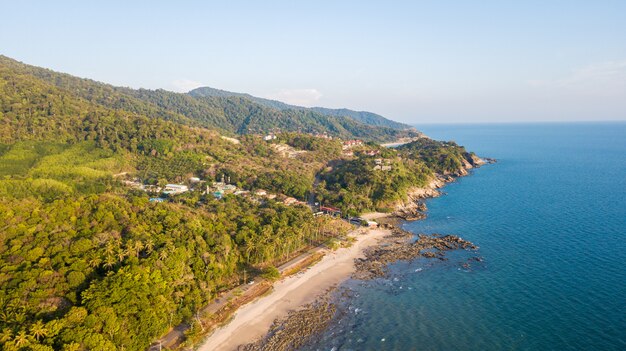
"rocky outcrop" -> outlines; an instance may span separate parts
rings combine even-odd
[[[423,199],[438,197],[442,193],[437,189],[441,189],[446,183],[454,182],[456,178],[468,175],[468,170],[481,166],[485,164],[495,163],[496,159],[486,158],[481,158],[472,153],[467,153],[462,161],[462,168],[455,172],[447,174],[437,174],[433,180],[425,187],[415,187],[410,189],[405,200],[398,202],[394,205],[395,210],[391,215],[409,221],[424,219],[426,216],[425,212],[427,209]]]
[[[319,333],[328,327],[336,312],[336,305],[331,302],[330,294],[328,293],[318,298],[315,302],[305,305],[301,309],[294,311],[290,311],[288,315],[284,318],[275,320],[268,333],[265,337],[251,344],[243,345],[238,348],[239,351],[285,351],[298,349],[308,341],[310,337]]]
[[[383,245],[370,248],[365,251],[365,258],[359,258],[355,259],[355,264],[356,270],[352,278],[366,280],[386,276],[388,264],[394,262],[401,260],[408,261],[419,257],[444,259],[445,251],[460,249],[476,250],[478,248],[474,244],[459,237],[454,235],[441,235],[437,234],[427,235],[422,234],[418,235],[418,240],[411,243],[407,239],[413,234],[396,228],[393,233]]]
[[[438,177],[432,181],[425,187],[417,187],[411,188],[408,192],[406,200],[395,204],[395,211],[393,212],[393,216],[410,221],[422,219],[426,217],[424,213],[427,209],[426,205],[423,200],[429,198],[437,197],[441,194],[438,189],[445,185],[445,180]]]

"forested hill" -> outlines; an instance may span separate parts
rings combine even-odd
[[[310,108],[287,104],[280,101],[256,97],[246,93],[239,93],[222,90],[209,87],[201,87],[191,90],[188,94],[195,97],[220,97],[224,98],[233,97],[239,97],[247,99],[267,107],[280,110],[307,110],[316,112],[326,116],[337,117],[347,117],[368,125],[386,127],[401,130],[410,130],[415,128],[408,125],[390,120],[382,116],[375,113],[364,111],[356,111],[344,108],[340,109],[335,109],[320,107],[314,107]]]
[[[2,83],[14,88],[17,81],[43,88],[42,94],[32,97],[48,104],[48,113],[54,114],[53,110],[69,98],[88,105],[93,109],[107,109],[122,113],[138,115],[150,118],[170,121],[193,127],[202,127],[217,130],[224,134],[256,134],[274,131],[296,131],[315,134],[323,133],[347,139],[356,138],[380,142],[419,134],[414,130],[400,130],[388,127],[365,124],[349,117],[327,115],[313,110],[272,108],[241,96],[211,96],[205,97],[182,94],[161,90],[134,89],[118,87],[25,64],[0,55],[0,70],[2,74]],[[13,100],[13,94],[3,97],[1,108],[5,119],[14,119],[15,109],[19,109],[24,101]],[[38,106],[44,111],[46,106]],[[59,98],[57,102],[50,101]]]
[[[396,149],[385,148],[371,141],[346,143],[340,139],[295,132],[279,133],[270,141],[255,135],[239,135],[236,140],[223,135],[254,133],[270,129],[316,131],[351,138],[356,136],[372,140],[391,139],[408,132],[362,124],[349,118],[326,116],[311,110],[280,110],[262,106],[243,97],[196,97],[164,91],[122,88],[26,65],[0,55],[0,350],[15,351],[145,351],[149,344],[181,322],[191,326],[185,334],[187,346],[200,339],[216,321],[202,311],[223,292],[269,273],[305,250],[321,244],[335,245],[348,228],[346,222],[314,214],[301,200],[314,199],[325,205],[337,207],[350,216],[371,210],[391,211],[395,203],[404,199],[412,187],[423,186],[438,174],[457,174],[473,157],[458,145],[421,138]],[[175,194],[167,189],[174,187],[188,190]]]

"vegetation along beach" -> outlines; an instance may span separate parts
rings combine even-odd
[[[498,350],[626,351],[626,176],[626,1],[374,1],[94,1],[0,1],[0,347],[0,351],[207,351]]]
[[[7,57],[0,57],[3,116],[0,161],[3,178],[0,182],[3,245],[2,286],[3,326],[6,348],[20,349],[19,339],[46,348],[65,347],[141,350],[151,347],[187,347],[195,344],[230,317],[235,309],[270,291],[270,282],[286,273],[276,268],[299,257],[309,259],[291,273],[311,265],[309,270],[274,284],[273,292],[237,313],[232,325],[215,333],[222,336],[248,315],[255,319],[254,306],[276,309],[249,331],[254,337],[274,319],[350,275],[355,257],[385,231],[369,230],[369,234],[355,235],[355,230],[380,225],[358,215],[374,211],[411,219],[420,217],[421,199],[436,194],[436,188],[484,162],[455,143],[434,141],[411,127],[388,122],[389,126],[374,125],[314,110],[300,109],[279,110],[249,98],[187,94],[120,88],[20,63]],[[242,127],[244,110],[258,109],[265,129],[258,135]],[[405,143],[395,148],[381,147],[376,141],[402,138]],[[270,304],[278,297],[294,301],[283,306]],[[286,118],[292,123],[300,120],[292,132]],[[310,280],[304,289],[293,288]]]

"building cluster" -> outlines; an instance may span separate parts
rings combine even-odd
[[[364,145],[362,140],[355,139],[353,140],[348,140],[343,142],[342,149],[345,150],[355,147]]]
[[[306,205],[306,202],[301,201],[293,197],[269,193],[265,190],[259,189],[252,191],[240,189],[235,185],[230,183],[230,178],[223,175],[220,180],[204,187],[199,187],[200,183],[205,183],[199,178],[193,177],[188,180],[190,185],[182,184],[168,184],[163,187],[152,185],[144,185],[137,179],[130,181],[123,181],[128,186],[154,194],[162,194],[162,196],[172,196],[199,189],[206,195],[211,195],[217,199],[221,199],[225,196],[229,194],[237,196],[244,196],[249,197],[257,201],[270,200],[277,200],[288,206],[297,205]],[[149,202],[163,202],[167,198],[159,196],[150,198]]]
[[[205,194],[212,194],[215,198],[219,199],[223,198],[227,194],[233,194],[239,191],[235,185],[229,184],[223,181],[223,176],[222,181],[218,182],[213,182],[211,186],[207,185]]]
[[[364,155],[369,156],[374,156],[380,154],[380,150],[368,150],[364,152]]]
[[[390,171],[392,170],[391,161],[386,159],[381,159],[380,158],[373,160],[375,161],[375,165],[373,169],[373,170]]]

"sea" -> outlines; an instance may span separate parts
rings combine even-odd
[[[456,234],[480,246],[476,253],[483,261],[468,260],[470,253],[463,251],[448,252],[446,261],[425,258],[391,264],[389,277],[367,281],[348,280],[341,287],[342,293],[336,296],[340,312],[332,325],[306,345],[303,350],[626,350],[626,122],[604,123],[480,124],[472,125],[421,125],[415,126],[433,139],[454,141],[481,156],[495,158],[498,162],[475,170],[445,187],[443,196],[427,201],[427,219],[404,224],[404,228],[414,233]]]

